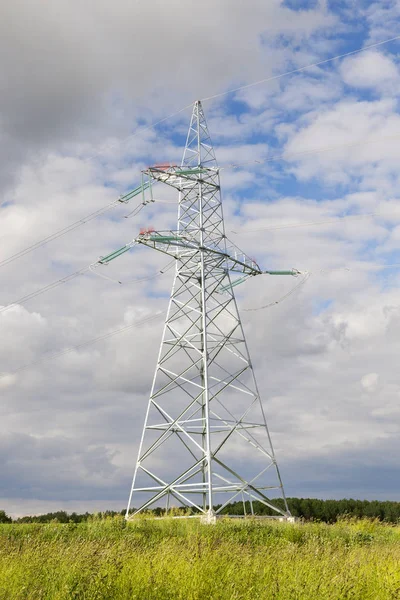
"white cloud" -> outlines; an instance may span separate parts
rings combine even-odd
[[[358,17],[360,19],[366,19],[369,32],[368,43],[375,43],[398,35],[398,20],[400,16],[400,8],[397,0],[380,0],[367,4],[366,8],[360,7]]]
[[[332,185],[352,185],[354,181],[357,188],[369,190],[377,188],[378,182],[382,183],[381,193],[393,192],[396,188],[398,175],[397,164],[400,154],[398,140],[400,136],[400,117],[396,110],[396,103],[390,97],[375,101],[358,101],[351,98],[339,102],[333,106],[313,111],[305,116],[298,126],[292,124],[285,126],[284,133],[288,140],[285,149],[288,160],[296,165],[293,170],[298,178],[308,180],[315,177]]]
[[[376,373],[371,373],[364,375],[361,379],[361,384],[364,389],[368,392],[372,393],[376,391],[379,384],[379,375]]]
[[[139,182],[140,169],[153,162],[180,159],[189,112],[180,114],[171,130],[167,121],[157,131],[143,130],[120,145],[139,120],[165,115],[196,97],[265,77],[288,64],[303,65],[329,53],[336,42],[323,34],[337,20],[321,2],[314,10],[293,12],[280,2],[206,3],[194,23],[191,2],[182,5],[149,3],[94,3],[85,1],[77,14],[68,3],[60,3],[33,21],[29,4],[21,1],[7,7],[0,42],[8,48],[7,62],[18,66],[8,77],[1,101],[3,135],[15,169],[0,171],[0,185],[7,185],[8,205],[0,209],[2,259],[116,199],[123,190]],[[398,387],[396,357],[399,350],[399,277],[359,268],[367,259],[376,263],[398,246],[398,142],[391,141],[311,155],[287,162],[258,164],[223,171],[221,180],[228,235],[264,266],[312,270],[311,279],[284,301],[267,310],[242,312],[243,322],[289,494],[336,493],[338,481],[326,481],[326,466],[338,463],[355,465],[369,483],[377,454],[395,449]],[[0,455],[7,472],[2,482],[1,506],[15,513],[65,508],[81,510],[125,505],[162,329],[162,316],[154,321],[1,379]],[[358,87],[346,96],[336,65],[269,86],[253,88],[205,107],[220,164],[259,161],[276,152],[279,142],[288,153],[400,133],[399,111],[390,86],[379,82],[380,100],[357,97]],[[172,271],[151,280],[121,285],[87,274],[0,315],[0,370],[8,373],[25,364],[131,324],[136,320],[166,309],[172,277]],[[120,207],[1,269],[1,304],[5,304],[82,267],[131,240],[142,226],[175,227],[177,208],[160,201],[177,201],[173,190],[154,187],[157,203],[147,206],[135,219],[123,219],[132,206]],[[157,272],[168,260],[146,248],[136,248],[101,271],[112,278],[126,282]],[[240,309],[261,306],[284,296],[299,280],[259,277],[237,288]],[[383,217],[267,231],[263,228],[331,219],[338,215],[377,211]],[[359,480],[354,488],[343,465],[343,494],[376,493]],[[353,60],[344,62],[342,76],[361,70]],[[386,483],[387,495],[394,494],[391,481]],[[53,34],[54,19],[60,25]]]
[[[0,379],[0,388],[5,389],[15,384],[16,380],[17,379],[15,375],[2,375]]]
[[[399,73],[394,61],[382,54],[370,51],[358,55],[354,57],[348,58],[341,64],[340,72],[345,83],[352,87],[365,88],[375,88],[378,93],[388,86],[393,89],[398,87],[399,79]]]

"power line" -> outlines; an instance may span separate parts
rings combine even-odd
[[[72,231],[98,217],[116,206],[119,202],[118,200],[114,200],[113,202],[92,213],[65,227],[42,239],[12,255],[1,261],[0,262],[0,267],[4,266],[33,251],[58,238]]]
[[[128,285],[134,283],[138,283],[142,281],[146,281],[154,279],[167,272],[174,266],[175,260],[170,261],[163,267],[158,271],[152,275],[145,276],[126,281],[117,280],[110,277],[109,276],[94,270],[93,269],[94,266],[99,266],[97,262],[89,267],[92,272],[97,275],[112,282],[124,285]]]
[[[189,108],[192,108],[193,104],[192,103],[177,111],[151,124],[146,126],[142,126],[137,129],[131,134],[127,136],[121,140],[115,143],[106,145],[102,147],[100,151],[90,156],[85,158],[84,161],[88,161],[93,159],[100,155],[105,151],[121,145],[132,139],[138,135],[138,134],[148,130],[153,129],[164,122],[174,117],[183,112]]]
[[[139,327],[158,318],[165,313],[162,311],[157,311],[155,314],[118,329],[102,335],[56,353],[48,354],[50,353],[43,353],[38,359],[9,372],[0,374],[0,379],[13,375],[36,365],[65,355],[74,351],[119,334],[135,327]]]
[[[246,312],[252,312],[260,310],[266,309],[279,304],[289,297],[298,289],[303,286],[310,277],[312,273],[306,272],[303,277],[301,281],[296,284],[291,290],[276,300],[264,305],[258,307],[246,308],[242,309]]]
[[[303,286],[309,279],[313,275],[323,274],[336,271],[345,271],[347,272],[361,270],[382,270],[400,267],[400,263],[393,263],[384,265],[364,264],[366,265],[359,264],[355,267],[343,267],[322,269],[317,272],[304,272],[302,280],[295,285],[291,290],[276,300],[262,306],[249,308],[244,308],[243,311],[250,312],[266,309],[281,303],[292,295],[297,290]]]
[[[127,136],[121,140],[112,144],[107,144],[101,147],[99,151],[92,155],[81,160],[85,162],[92,160],[106,151],[123,144],[132,139],[141,133],[148,130],[153,129],[164,122],[174,117],[188,109],[192,107],[192,104],[191,104],[184,107],[157,121],[145,126],[141,126],[132,133]],[[0,208],[9,201],[6,200],[0,203]]]
[[[400,35],[372,44],[326,59],[314,63],[289,71],[260,80],[235,88],[202,99],[202,102],[217,98],[245,89],[264,83],[279,79],[289,75],[295,74],[311,68],[319,66],[333,61],[339,59],[377,47],[400,39]]]
[[[290,223],[281,225],[273,226],[263,227],[240,231],[231,230],[231,233],[238,235],[244,235],[260,231],[270,231],[291,228],[295,228],[304,227],[327,224],[333,223],[337,223],[344,220],[351,219],[355,220],[360,219],[370,218],[376,216],[380,216],[381,213],[375,212],[373,213],[368,213],[361,215],[348,215],[338,216],[334,218],[318,221],[302,223]]]
[[[101,216],[113,208],[120,204],[126,203],[120,197],[109,204],[63,228],[25,248],[1,261],[0,262],[0,267],[5,266],[31,252],[60,237]],[[137,205],[134,211],[136,216],[148,201],[143,201]]]
[[[24,304],[30,300],[36,297],[61,285],[70,281],[80,275],[83,274],[89,270],[89,266],[86,267],[53,282],[12,302],[4,306],[0,307],[0,313],[4,312],[11,308],[15,306]]]
[[[4,266],[28,253],[61,236],[100,216],[109,210],[118,205],[119,200],[116,200],[111,203],[96,211],[82,218],[68,226],[59,230],[15,254],[0,262],[0,267]],[[100,155],[105,151],[122,144],[135,137],[140,133],[154,128],[164,122],[183,112],[192,106],[192,103],[175,112],[147,126],[140,127],[134,132],[122,140],[116,143],[102,147],[97,153],[83,159],[84,163]],[[139,205],[127,216],[136,216],[141,209]],[[0,208],[7,203],[7,199],[0,204]],[[138,212],[135,211],[139,208]]]
[[[80,275],[82,275],[89,271],[93,271],[93,266],[100,266],[99,263],[94,263],[62,278],[54,281],[49,284],[30,293],[4,306],[0,306],[0,314],[15,306],[24,304],[30,300],[36,297],[54,289],[65,283],[69,282]],[[148,276],[140,277],[124,283],[128,284],[149,280],[153,279],[169,271],[173,263],[169,262],[167,265],[157,272]],[[100,273],[95,273],[98,275],[119,284],[123,284],[124,282],[113,279]]]
[[[386,136],[372,139],[368,138],[355,142],[313,149],[289,153],[278,155],[274,155],[265,159],[255,160],[238,163],[234,163],[220,167],[220,170],[231,168],[238,168],[244,166],[255,164],[260,164],[277,161],[284,160],[286,161],[294,157],[295,158],[300,156],[313,155],[345,148],[349,148],[364,145],[362,146],[399,138],[400,134],[390,136]]]
[[[96,218],[112,208],[119,202],[115,201],[110,204],[90,214],[76,222],[54,233],[0,262],[1,267],[24,255],[59,237]],[[223,96],[236,91],[257,85],[280,78],[292,74],[354,54],[400,39],[400,35],[392,38],[351,51],[334,57],[274,76],[264,79],[218,94],[204,98],[203,101]],[[164,122],[183,112],[192,106],[192,103],[175,112],[147,126],[139,127],[136,131],[117,143],[105,146],[96,153],[84,159],[84,161],[91,160],[101,154],[105,151],[122,144],[138,135],[141,132],[152,129]],[[253,161],[256,162],[265,162],[287,158],[287,155],[275,156],[262,161]],[[289,156],[312,153],[316,152],[312,150],[299,153],[293,153]],[[317,150],[317,152],[324,152],[335,148],[333,147]],[[357,145],[362,142],[345,145],[350,146]],[[229,165],[229,167],[235,167],[241,165]]]
[[[44,352],[38,359],[20,367],[10,372],[0,374],[0,379],[12,375],[36,365],[64,355],[97,342],[122,333],[134,327],[138,327],[151,321],[164,314],[163,310],[158,312],[144,319],[118,329],[107,333],[56,353],[49,354]],[[302,280],[298,283],[288,292],[276,300],[262,306],[242,309],[247,312],[252,312],[269,308],[279,304],[291,296],[294,292],[305,284],[312,275],[317,273],[305,272]],[[356,269],[352,269],[348,267],[343,267],[328,269],[323,269],[319,271],[320,275],[328,272],[342,270],[346,271],[355,270],[381,270],[400,267],[400,263],[394,263],[385,265],[357,265]],[[171,263],[168,263],[160,273],[144,278],[133,280],[127,283],[153,278],[164,272],[168,271],[171,267]],[[69,276],[70,279],[75,276],[83,272],[83,270]],[[14,303],[8,307],[14,306]],[[0,312],[6,307],[3,307]]]
[[[56,239],[101,216],[122,202],[122,200],[118,199],[90,214],[42,239],[1,261],[0,262],[0,267],[4,266]],[[370,140],[366,139],[353,143],[332,146],[273,156],[262,160],[247,161],[242,163],[235,163],[220,167],[220,170],[231,168],[237,168],[252,164],[259,164],[288,159],[294,157],[321,153],[343,148],[376,143],[392,139],[399,138],[400,134]],[[147,202],[141,202],[129,213],[124,217],[127,218],[137,216]],[[164,204],[175,205],[175,202],[157,201],[158,204]],[[282,227],[274,227],[270,229],[278,229]],[[302,223],[297,226],[304,226]],[[232,233],[238,233],[233,230]],[[248,232],[239,232],[243,234]]]
[[[400,268],[400,263],[384,264],[372,264],[364,263],[366,264],[359,263],[354,267],[346,267],[327,269],[321,269],[320,272],[322,274],[326,272],[341,270],[349,271],[364,270],[383,270],[395,268]]]

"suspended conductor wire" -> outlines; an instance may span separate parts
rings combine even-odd
[[[140,205],[135,208],[129,213],[126,215],[124,215],[125,220],[126,219],[134,217],[138,215],[144,207],[144,206],[143,202],[142,205]]]
[[[260,231],[271,231],[283,229],[304,227],[327,224],[336,223],[344,220],[351,219],[355,220],[360,219],[370,218],[376,216],[388,216],[386,215],[381,215],[377,212],[372,213],[368,213],[360,215],[348,215],[338,216],[334,218],[325,220],[302,223],[292,223],[274,226],[256,228],[242,231],[230,230],[231,233],[238,235],[244,235]],[[392,214],[398,214],[397,212]]]
[[[146,281],[154,279],[167,272],[172,268],[175,263],[175,259],[170,261],[163,267],[155,273],[151,275],[135,278],[127,281],[123,281],[115,279],[98,271],[97,269],[100,265],[99,263],[95,263],[89,266],[90,269],[94,274],[112,282],[124,285],[128,285],[134,283],[138,283],[142,281]]]
[[[4,306],[0,307],[0,313],[4,312],[15,306],[24,304],[30,300],[36,297],[61,285],[70,281],[78,276],[83,274],[88,271],[89,271],[90,267],[88,266],[68,275],[26,295]]]
[[[20,372],[38,364],[57,358],[90,345],[117,335],[135,327],[139,327],[156,319],[165,314],[165,311],[159,311],[154,314],[141,320],[136,321],[131,324],[86,341],[77,345],[55,353],[50,354],[48,353],[43,353],[38,359],[9,372],[0,374],[0,379]]]
[[[365,271],[372,270],[383,270],[395,268],[400,268],[400,263],[384,264],[372,264],[364,263],[366,264],[359,263],[352,267],[343,267],[331,268],[323,269],[319,271],[322,274],[329,272],[336,271],[356,271],[361,270],[359,271],[367,270]]]
[[[120,282],[121,283],[125,285],[128,285],[134,283],[148,280],[152,280],[168,272],[172,269],[176,262],[174,258],[173,260],[168,263],[157,272],[155,274],[148,276],[141,277],[126,281]]]
[[[101,216],[121,203],[118,199],[90,214],[42,239],[1,261],[0,262],[0,267],[4,266],[31,252],[56,239]],[[220,167],[220,171],[230,168],[237,168],[252,164],[259,164],[282,160],[286,160],[293,157],[316,154],[331,151],[345,147],[353,147],[361,145],[376,143],[392,139],[399,138],[400,134],[374,139],[365,139],[355,143],[331,146],[323,148],[272,156],[262,160],[247,161],[242,163],[235,163]],[[130,212],[123,218],[132,218],[138,215],[144,207],[146,205],[152,202],[157,202],[157,204],[176,205],[175,202],[156,200],[149,200],[140,203]],[[272,227],[266,229],[277,229],[289,227],[305,226],[305,224],[292,225]],[[250,231],[241,231],[240,234],[250,233]],[[347,218],[354,217],[352,215],[339,218]],[[376,213],[372,213],[364,216],[372,216]],[[263,228],[251,231],[265,230]],[[308,225],[313,225],[318,223],[311,223]],[[240,233],[233,230],[232,233]],[[359,218],[363,217],[360,214]]]
[[[400,39],[400,35],[372,44],[370,44],[361,48],[319,61],[302,67],[266,78],[235,88],[207,97],[203,98],[202,102],[214,99],[255,86],[275,80],[313,68],[333,61],[339,59],[365,51]]]
[[[0,262],[0,267],[6,265],[19,258],[68,233],[98,217],[118,205],[121,202],[117,199],[109,204],[94,212],[82,218],[68,226],[59,230],[26,248],[5,259]],[[98,153],[84,159],[84,161],[90,160],[101,154],[104,151],[112,148],[127,141],[142,132],[154,128],[164,122],[192,107],[192,103],[150,125],[141,127],[133,133],[118,143],[104,147]],[[144,203],[142,202],[130,213],[125,217],[136,216],[142,210]],[[3,204],[7,203],[7,200],[0,204],[0,209]]]
[[[0,262],[0,267],[4,266],[33,251],[58,238],[99,217],[116,206],[122,203],[117,199],[98,210],[61,229],[18,252],[1,261]],[[138,208],[143,205],[142,201],[137,207]]]
[[[382,141],[386,141],[400,138],[400,133],[388,136],[384,136],[377,138],[365,138],[356,142],[351,142],[344,144],[335,145],[294,152],[290,152],[278,155],[273,155],[264,159],[255,160],[242,162],[243,163],[234,163],[221,166],[219,170],[224,170],[230,168],[237,168],[254,164],[261,164],[271,162],[284,160],[285,161],[294,158],[309,155],[313,155],[345,148],[349,148],[378,143]]]
[[[347,272],[361,270],[384,270],[394,268],[400,268],[400,263],[394,263],[392,264],[377,265],[371,264],[364,264],[366,265],[359,264],[354,267],[342,267],[321,269],[317,272],[303,272],[304,275],[301,281],[294,286],[291,290],[276,300],[260,307],[246,308],[242,309],[243,311],[250,312],[269,308],[279,304],[289,297],[297,290],[305,284],[312,275],[320,274],[321,275],[336,271],[345,271]]]
[[[303,277],[301,281],[296,284],[292,289],[281,297],[274,301],[262,306],[242,309],[247,312],[251,312],[266,309],[281,303],[293,294],[297,290],[304,285],[309,278],[310,278],[311,274],[310,272],[305,272]]]
[[[4,312],[16,306],[21,305],[36,297],[54,289],[70,281],[79,276],[91,271],[100,276],[113,282],[123,284],[124,282],[113,279],[103,274],[93,271],[100,266],[100,263],[94,263],[86,267],[66,276],[32,292],[4,306],[0,306],[0,313]],[[127,282],[129,284],[153,279],[165,273],[171,268],[172,264],[169,263],[159,271],[151,275],[133,279]]]
[[[99,151],[83,159],[82,158],[82,162],[87,162],[103,154],[104,152],[124,144],[138,135],[143,132],[149,130],[156,128],[157,126],[178,115],[183,112],[189,108],[192,108],[193,104],[192,103],[184,107],[159,120],[148,125],[144,125],[139,127],[132,133],[117,142],[110,144],[103,145]],[[9,201],[5,200],[0,204],[0,208]]]
[[[48,243],[63,236],[64,235],[73,231],[79,227],[101,216],[113,208],[121,204],[120,199],[116,199],[109,204],[65,227],[42,239],[1,261],[0,262],[0,267],[4,266],[43,246]],[[156,202],[156,199],[146,200],[139,203],[131,212],[124,216],[126,218],[136,217],[146,205]],[[177,204],[174,202],[157,201],[159,203],[164,204]],[[153,186],[157,183],[156,181]]]
[[[159,125],[172,118],[178,115],[188,109],[193,107],[193,103],[190,104],[171,114],[155,122],[145,126],[142,126],[137,129],[131,134],[122,139],[117,142],[103,146],[98,152],[82,160],[88,161],[93,159],[107,151],[123,144],[132,139],[141,133],[145,131],[153,129]]]
[[[118,146],[121,146],[141,133],[145,131],[153,129],[159,125],[183,112],[189,108],[192,108],[193,103],[190,104],[159,120],[146,126],[141,126],[132,133],[115,143],[102,146],[100,150],[96,153],[86,158],[82,159],[82,162],[87,162],[99,156],[105,152]],[[0,208],[9,201],[7,199],[0,204]]]
[[[118,199],[90,214],[42,239],[1,261],[0,262],[0,267],[4,266],[58,238],[99,217],[118,205],[120,202]],[[373,141],[364,140],[353,144],[348,144],[341,146],[335,146],[319,149],[294,153],[287,155],[280,155],[271,157],[261,161],[258,160],[241,163],[237,163],[221,167],[220,170],[230,168],[236,168],[250,164],[269,162],[277,160],[282,160],[287,158],[287,156],[297,156],[327,151],[336,149],[364,144],[372,143]],[[146,204],[153,202],[151,201],[146,201],[138,204],[131,212],[124,216],[124,218],[130,218],[138,215]],[[272,227],[267,229],[276,229],[289,227],[304,226],[304,224]],[[158,200],[157,204],[175,205],[175,202],[162,201]],[[389,136],[385,138],[380,138],[380,140],[386,140],[400,137],[400,135],[395,136]],[[249,231],[242,231],[241,234],[251,233]],[[372,216],[376,213],[372,213],[364,216]],[[256,231],[263,230],[263,228],[250,231]],[[235,234],[240,232],[232,231]],[[349,217],[340,217],[344,219]],[[314,223],[309,224],[314,226]]]

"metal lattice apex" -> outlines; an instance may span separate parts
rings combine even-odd
[[[282,484],[232,287],[247,278],[263,273],[257,263],[226,240],[220,192],[219,172],[201,103],[195,102],[181,166],[161,165],[147,169],[145,173],[149,178],[170,185],[179,191],[178,227],[176,231],[143,230],[135,241],[176,258],[176,270],[156,368],[148,405],[127,511],[127,517],[156,506],[164,505],[167,509],[174,504],[187,507],[210,523],[230,503],[238,500],[247,501],[253,513],[253,501],[257,500],[270,508],[276,516],[290,517]],[[297,275],[295,271],[283,271],[278,274]],[[284,499],[278,506],[275,502],[276,498]]]

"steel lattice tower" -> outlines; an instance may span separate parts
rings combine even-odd
[[[177,231],[159,232],[152,230],[143,231],[135,241],[172,256],[176,259],[176,270],[156,368],[150,395],[126,516],[130,516],[131,505],[135,506],[134,515],[152,506],[164,504],[168,510],[173,502],[190,508],[211,523],[226,505],[237,500],[248,500],[253,513],[253,501],[257,500],[266,505],[278,516],[290,516],[235,298],[233,286],[250,276],[268,273],[295,275],[295,271],[262,271],[255,261],[228,242],[225,234],[220,192],[219,171],[202,107],[198,100],[194,107],[181,166],[161,165],[150,168],[144,172],[149,178],[172,186],[180,192]],[[278,507],[273,501],[278,497],[284,499]]]

